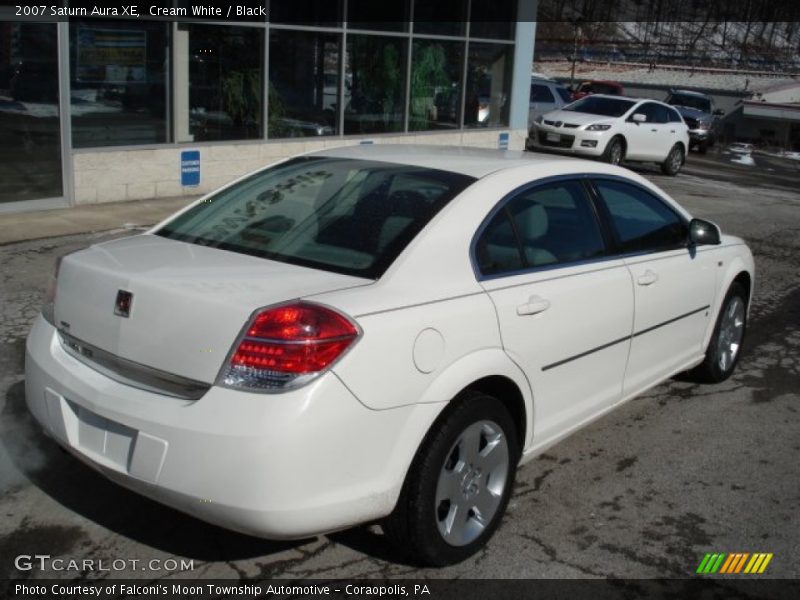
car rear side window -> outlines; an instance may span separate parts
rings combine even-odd
[[[638,186],[615,180],[606,180],[598,179],[595,183],[600,196],[610,216],[622,253],[657,251],[677,248],[685,245],[687,238],[687,228],[681,217],[656,196]]]
[[[531,84],[531,93],[530,102],[540,102],[551,103],[555,102],[555,98],[550,90],[547,86],[540,84]]]
[[[571,100],[571,94],[568,89],[564,87],[559,86],[555,88],[557,92],[560,97],[565,103],[569,103]]]
[[[482,275],[493,275],[530,268],[570,263],[602,256],[605,250],[602,237],[594,211],[581,183],[577,181],[565,181],[535,187],[516,194],[497,212],[478,240],[476,246],[476,258]]]
[[[357,159],[317,157],[301,157],[257,173],[216,194],[173,219],[154,233],[173,239],[315,268],[375,279],[379,277],[417,234],[451,199],[474,181],[473,177],[435,169]]]
[[[672,122],[683,123],[683,120],[679,112],[673,109],[667,109],[668,111],[669,118],[669,122]]]

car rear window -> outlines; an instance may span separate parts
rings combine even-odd
[[[375,161],[326,157],[300,157],[257,173],[214,195],[168,222],[155,233],[161,236],[186,242],[344,274],[377,279],[427,223],[455,196],[473,182],[475,178],[447,171]]]
[[[564,108],[563,110],[613,117],[620,117],[637,103],[634,101],[623,99],[593,96],[587,96]]]

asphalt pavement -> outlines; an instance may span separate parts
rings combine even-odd
[[[765,172],[716,168],[710,160],[691,154],[685,171],[675,179],[660,175],[655,167],[636,167],[699,217],[715,220],[725,231],[744,237],[752,247],[758,268],[750,325],[738,370],[730,380],[718,385],[696,385],[677,378],[660,385],[565,440],[520,470],[506,518],[488,547],[464,563],[440,570],[422,569],[405,562],[385,545],[378,527],[369,526],[298,542],[278,543],[235,534],[191,518],[116,486],[62,451],[38,430],[24,406],[24,339],[41,303],[42,292],[56,256],[91,242],[132,233],[126,228],[0,244],[0,537],[0,578],[163,577],[392,577],[527,578],[672,578],[693,576],[704,554],[711,552],[767,552],[775,554],[763,578],[798,578],[800,574],[800,490],[797,467],[800,457],[800,188]],[[64,558],[129,561],[124,569],[103,573],[86,570],[17,569],[16,556],[39,553]],[[182,571],[162,568],[170,560],[192,562]]]

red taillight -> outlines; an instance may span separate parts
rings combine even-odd
[[[293,384],[302,384],[312,376],[328,368],[358,338],[358,328],[340,313],[320,305],[303,302],[298,302],[264,310],[254,317],[232,356],[223,376],[223,383],[228,386],[261,389],[281,389]]]

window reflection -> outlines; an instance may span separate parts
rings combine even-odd
[[[468,55],[464,123],[468,127],[508,126],[510,88],[511,84],[511,68],[513,60],[513,46],[504,44],[470,43]]]
[[[56,26],[50,23],[22,23],[0,22],[0,183],[0,204],[16,201],[58,197],[62,196],[62,185]]]
[[[189,95],[188,102],[190,139],[195,141],[251,139],[263,136],[261,126],[263,83],[261,64],[263,31],[255,28],[191,25],[180,27],[179,36],[185,31],[189,34]],[[176,123],[186,119],[185,108],[176,103]],[[176,80],[179,84],[184,66],[176,62]]]
[[[168,22],[148,22],[91,20],[71,22],[70,27],[70,61],[72,133],[74,147],[162,143],[168,141],[167,124],[167,86]]]
[[[409,131],[448,128],[455,128],[459,127],[461,104],[460,83],[462,75],[464,47],[463,42],[448,42],[429,40],[416,40],[413,45],[411,84],[411,94],[409,110]]]
[[[338,116],[339,58],[340,35],[273,29],[270,34],[269,105],[269,129],[268,134],[270,138],[320,136],[338,133],[337,120]]]
[[[403,110],[406,67],[406,41],[399,38],[363,35],[348,35],[347,40],[347,48],[344,93],[345,112],[344,119],[344,134],[350,134],[403,131]]]

